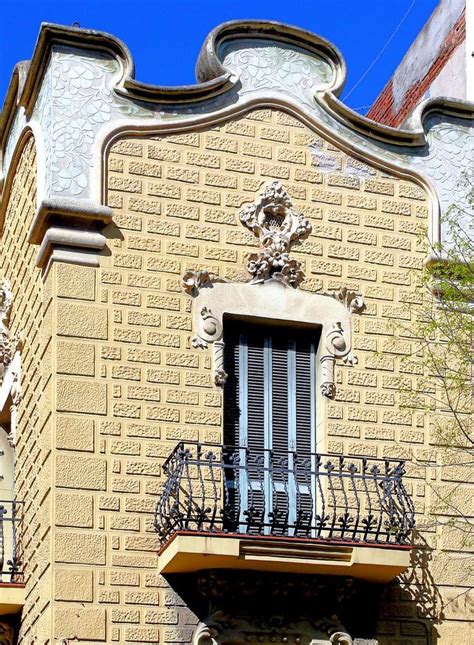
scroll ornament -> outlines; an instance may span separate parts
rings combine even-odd
[[[15,371],[12,375],[12,384],[10,392],[11,399],[10,414],[10,432],[7,437],[7,439],[11,447],[15,447],[17,440],[17,421],[18,407],[22,398],[22,391],[19,373]]]
[[[193,347],[203,349],[207,348],[209,343],[213,343],[214,357],[214,376],[215,384],[221,386],[225,384],[227,377],[224,367],[224,343],[222,340],[222,335],[223,331],[221,322],[213,315],[211,310],[207,307],[202,307],[197,320],[197,325],[196,334],[192,340]]]
[[[325,348],[328,352],[324,352],[320,359],[321,367],[321,393],[327,398],[333,399],[336,395],[335,374],[335,365],[336,359],[341,359],[346,364],[352,366],[358,364],[358,359],[350,350],[342,324],[336,321],[326,335],[325,342]],[[361,314],[366,308],[363,296],[349,290],[346,286],[341,286],[338,292],[326,293],[327,296],[332,297],[345,306],[350,314]]]

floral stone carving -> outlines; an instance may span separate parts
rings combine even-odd
[[[276,279],[296,288],[305,278],[299,261],[289,257],[289,252],[293,244],[306,238],[312,230],[310,222],[303,215],[295,210],[292,202],[287,192],[279,181],[273,181],[265,187],[263,191],[254,203],[247,206],[240,212],[240,221],[260,240],[260,251],[249,255],[248,270],[252,278],[253,283],[263,282],[270,279]]]
[[[338,292],[336,292],[325,294],[334,298],[343,304],[351,314],[361,314],[365,310],[366,306],[362,294],[358,294],[354,291],[350,291],[347,287],[341,286]]]
[[[212,286],[213,283],[218,282],[226,282],[226,280],[213,273],[205,269],[203,270],[194,271],[190,270],[185,273],[182,278],[182,285],[184,289],[190,296],[198,293],[200,289]]]
[[[13,359],[15,352],[20,349],[22,341],[20,334],[12,334],[8,326],[9,319],[12,303],[12,293],[8,280],[4,279],[0,284],[0,375],[3,379],[6,370],[11,363]]]

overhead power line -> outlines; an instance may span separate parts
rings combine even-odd
[[[364,79],[378,61],[389,45],[403,24],[413,8],[417,0],[412,0],[411,4],[390,36],[383,47],[370,65],[356,83],[352,87],[342,98],[342,100],[346,100],[353,92]]]

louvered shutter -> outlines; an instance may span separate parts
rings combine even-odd
[[[269,498],[270,505],[269,514],[270,527],[273,534],[284,534],[288,523],[290,508],[289,500],[288,477],[289,458],[288,454],[289,444],[289,407],[288,374],[289,359],[288,352],[288,339],[285,335],[274,330],[272,337],[271,365],[272,381],[271,393],[272,409],[272,417],[269,430],[272,435],[269,442],[271,450],[269,457],[270,484],[271,492]]]
[[[296,485],[295,513],[293,520],[295,524],[295,534],[308,533],[314,514],[315,482],[310,472],[314,472],[315,432],[315,345],[310,338],[304,337],[297,340],[296,349],[295,381],[296,385],[296,454],[293,466]]]
[[[229,376],[225,387],[224,406],[224,440],[226,444],[240,446],[238,460],[240,468],[229,471],[229,499],[234,498],[234,525],[239,524],[239,530],[295,535],[306,531],[313,514],[313,486],[309,473],[315,440],[314,382],[317,336],[314,330],[306,331],[287,328],[271,328],[230,320],[225,326],[225,368]]]

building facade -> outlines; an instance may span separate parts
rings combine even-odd
[[[424,373],[421,359],[401,360],[413,343],[407,303],[416,298],[416,280],[433,244],[445,236],[440,218],[456,198],[462,204],[461,178],[473,159],[473,106],[467,103],[431,102],[410,131],[379,126],[347,109],[337,98],[344,82],[345,64],[335,47],[317,36],[289,26],[267,22],[233,22],[211,31],[200,53],[196,86],[157,88],[134,81],[131,55],[122,43],[103,33],[46,24],[42,27],[32,60],[15,68],[2,115],[2,381],[3,569],[0,595],[2,643],[149,643],[206,645],[248,643],[411,643],[469,643],[473,635],[469,551],[452,525],[453,516],[471,514],[472,489],[463,466],[442,469],[444,453],[434,438],[426,399],[407,407],[400,392],[400,379],[409,386]],[[456,493],[456,512],[439,504],[439,493],[450,489]]]
[[[395,127],[408,123],[413,113],[422,101],[439,97],[449,97],[470,102],[474,101],[474,8],[471,2],[464,0],[440,0],[439,4],[407,52],[392,76],[367,113],[368,117],[384,124]]]

